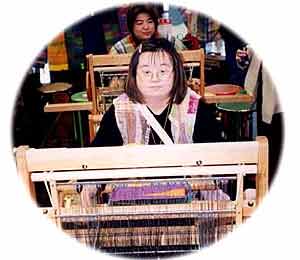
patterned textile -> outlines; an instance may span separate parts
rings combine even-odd
[[[49,44],[47,50],[48,60],[50,71],[68,70],[68,60],[66,47],[65,43],[65,39],[64,32],[62,32]]]
[[[127,36],[119,41],[113,45],[109,52],[111,54],[119,54],[128,53],[132,53],[135,51],[136,47],[136,46],[133,40],[131,35],[127,35]]]
[[[138,105],[129,100],[128,96],[125,93],[112,101],[115,107],[115,115],[118,127],[122,136],[124,145],[133,143],[138,144],[148,144],[151,128],[146,119],[142,115],[138,107]],[[184,143],[192,143],[192,140],[197,109],[200,96],[190,89],[188,89],[187,94],[182,103],[178,105],[173,103],[168,119],[171,121],[171,130],[174,142],[175,144]]]
[[[153,202],[157,204],[162,203],[170,203],[171,201],[174,203],[178,202],[179,203],[188,202],[191,198],[191,189],[190,185],[186,182],[156,182],[158,183],[134,184],[126,184],[116,185],[113,190],[110,197],[109,202],[110,205],[124,205],[145,204]]]

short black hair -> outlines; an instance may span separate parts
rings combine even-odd
[[[129,68],[128,79],[126,84],[125,91],[128,96],[133,102],[144,103],[143,95],[142,94],[137,87],[136,82],[137,67],[139,62],[140,55],[145,52],[164,52],[168,54],[172,60],[174,73],[174,80],[172,88],[170,94],[170,101],[179,104],[182,102],[187,92],[187,89],[185,73],[183,65],[182,58],[176,50],[173,44],[166,39],[162,38],[154,38],[145,41],[139,45],[133,54],[130,63]]]

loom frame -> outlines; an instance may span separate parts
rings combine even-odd
[[[182,175],[182,166],[189,166],[196,173],[198,169],[204,174],[208,174],[212,170],[218,165],[226,168],[226,165],[234,165],[234,167],[241,167],[246,171],[255,167],[257,168],[256,179],[256,207],[260,204],[268,190],[268,141],[266,137],[258,136],[255,141],[243,142],[212,143],[169,145],[143,146],[100,147],[82,148],[54,148],[34,149],[27,146],[21,146],[17,148],[15,153],[17,170],[18,174],[24,183],[28,192],[33,200],[36,201],[36,193],[32,179],[34,174],[38,172],[45,172],[50,176],[51,172],[60,171],[67,177],[69,170],[78,173],[70,179],[78,179],[81,174],[86,179],[88,170],[95,170],[102,169],[104,174],[110,170],[116,171],[114,178],[123,177],[134,177],[136,168],[145,169],[145,176],[151,174],[151,168],[156,167],[161,167],[156,176],[161,176],[165,170],[170,172],[171,168],[163,168],[172,166],[178,168],[172,170],[179,170],[178,175]],[[242,216],[246,217],[250,216],[254,209],[247,207],[243,208]],[[89,179],[94,174],[90,171]],[[94,177],[99,178],[99,174]],[[226,174],[225,169],[223,174]]]

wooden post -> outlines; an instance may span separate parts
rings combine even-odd
[[[61,214],[61,210],[60,210],[63,205],[60,205],[59,197],[57,188],[55,180],[51,180],[49,183],[50,185],[51,195],[48,196],[51,196],[52,209],[53,208],[57,210],[54,213],[56,223],[58,227],[62,229],[62,224],[60,214]]]
[[[200,96],[204,98],[205,92],[205,57],[204,50],[202,47],[200,54],[200,67],[199,65],[200,73]]]
[[[97,107],[98,105],[97,101],[98,103],[97,93],[96,89],[94,76],[93,63],[93,56],[94,55],[90,54],[88,56],[87,54],[88,67],[90,80],[87,81],[90,88],[91,88],[92,100],[91,100],[93,105],[92,106],[92,114],[96,114],[98,113],[98,109]]]
[[[268,191],[268,139],[263,136],[259,136],[255,139],[258,143],[258,171],[256,177],[256,205],[258,206],[261,201]]]
[[[236,207],[236,225],[238,225],[242,224],[243,218],[243,190],[244,186],[243,181],[244,176],[243,174],[245,173],[241,173],[237,174],[237,190]]]
[[[26,187],[26,188],[30,195],[33,201],[36,202],[36,194],[34,186],[32,181],[31,180],[31,176],[29,171],[28,170],[26,155],[26,152],[29,148],[29,146],[21,146],[16,149],[16,158],[17,172],[18,174],[21,178]]]
[[[85,82],[86,85],[87,97],[89,101],[92,101],[92,99],[91,86],[89,72],[87,69],[86,73]]]

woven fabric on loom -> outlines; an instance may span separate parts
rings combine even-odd
[[[68,70],[68,60],[66,47],[65,40],[64,32],[61,32],[48,46],[47,52],[50,71]]]
[[[151,183],[139,185],[116,185],[113,190],[108,204],[115,205],[123,205],[144,204],[148,204],[154,202],[157,204],[164,203],[171,203],[169,202],[177,203],[181,203],[188,202],[191,197],[191,188],[188,183],[182,182],[175,183],[169,182],[162,183],[158,182],[159,183]]]

